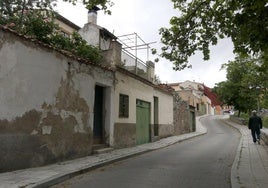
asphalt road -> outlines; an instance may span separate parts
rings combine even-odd
[[[208,129],[208,133],[204,135],[172,145],[166,148],[147,153],[115,163],[76,177],[53,187],[54,188],[70,187],[83,188],[169,188],[215,188],[227,188],[231,187],[230,177],[231,173],[231,167],[234,160],[237,147],[239,142],[240,134],[233,128],[212,117],[208,117],[201,120],[202,124]]]

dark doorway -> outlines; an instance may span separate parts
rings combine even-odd
[[[158,97],[155,97],[154,95],[154,136],[158,136],[159,134],[159,101]]]
[[[103,123],[104,125],[103,118],[103,104],[104,88],[96,85],[95,88],[94,113],[94,122],[93,133],[94,139],[93,144],[102,144],[103,142],[103,132],[104,134],[103,127]]]

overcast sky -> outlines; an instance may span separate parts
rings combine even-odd
[[[105,28],[111,32],[116,36],[119,36],[136,32],[146,43],[156,42],[150,45],[150,47],[160,49],[161,47],[159,31],[160,27],[169,27],[169,21],[172,16],[180,14],[175,10],[173,9],[173,5],[170,0],[112,0],[115,4],[111,9],[113,15],[105,15],[102,10],[98,12],[98,17],[97,24]],[[220,70],[222,63],[226,63],[234,58],[232,51],[233,49],[233,45],[229,39],[224,39],[219,42],[217,46],[212,48],[211,53],[211,57],[209,61],[203,61],[202,54],[198,53],[194,56],[190,58],[191,69],[186,69],[182,71],[176,71],[172,70],[173,64],[162,58],[155,66],[155,74],[158,75],[163,83],[174,83],[189,80],[203,83],[209,87],[214,87],[215,83],[216,83],[226,80],[226,74],[225,70]],[[58,10],[59,13],[76,24],[82,27],[87,21],[87,10],[80,5],[74,6],[64,3],[59,3]],[[149,59],[153,61],[156,57],[150,54]],[[146,57],[142,57],[140,58],[146,61]]]

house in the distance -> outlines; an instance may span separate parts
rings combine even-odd
[[[207,113],[207,109],[209,109],[210,105],[206,102],[207,100],[204,96],[202,89],[201,84],[194,82],[190,81],[186,81],[184,82],[176,83],[172,83],[168,85],[170,86],[175,89],[175,90],[179,95],[182,99],[183,101],[187,101],[188,105],[192,106],[194,107],[197,114],[198,115],[208,114]]]
[[[219,99],[217,95],[218,94],[216,94],[211,90],[212,89],[208,87],[203,84],[204,90],[204,94],[211,100],[211,104],[212,110],[213,108],[212,114],[219,115],[220,115],[223,113],[222,104],[223,106],[222,102]]]
[[[82,28],[80,27],[74,23],[67,19],[61,15],[57,13],[56,14],[54,21],[55,24],[58,24],[59,28],[60,28],[59,31],[63,36],[67,37],[71,37],[72,33],[75,32],[79,31]]]
[[[204,85],[204,84],[193,81],[184,81],[186,82],[174,83],[169,84],[179,95],[182,99],[182,100],[187,101],[189,105],[194,107],[198,115],[211,114],[211,115],[218,114],[222,114],[221,104],[217,97],[217,95],[211,91],[211,89]]]

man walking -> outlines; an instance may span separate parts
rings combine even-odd
[[[262,122],[261,118],[257,116],[256,111],[257,110],[253,110],[252,113],[252,115],[249,120],[248,127],[250,130],[251,128],[252,139],[253,137],[253,141],[255,144],[257,140],[258,144],[260,144],[260,129],[262,129]]]

